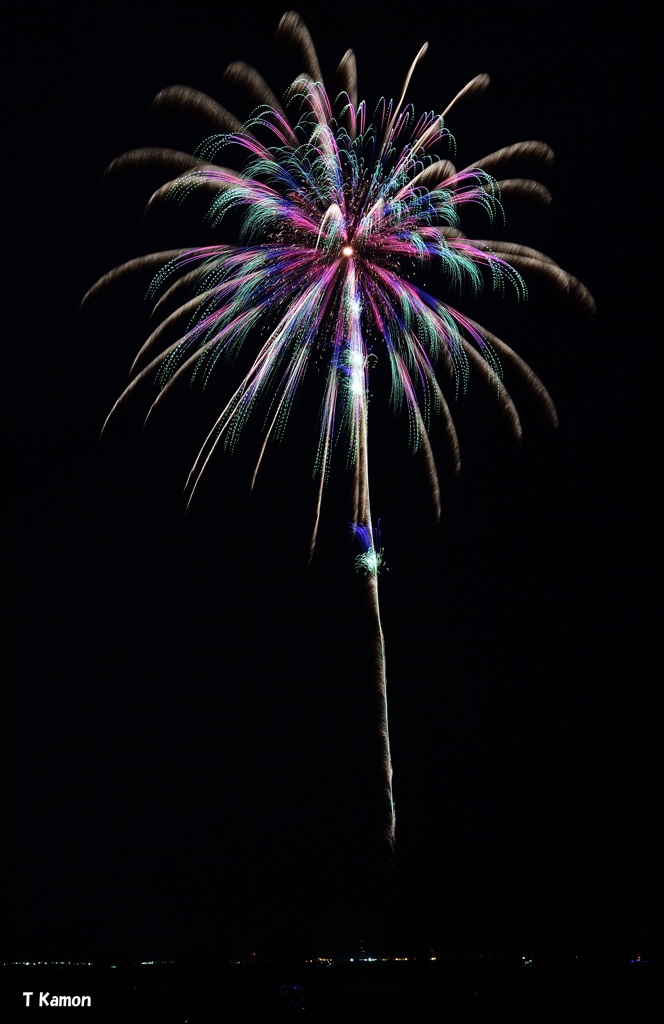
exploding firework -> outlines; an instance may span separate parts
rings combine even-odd
[[[552,400],[536,375],[507,344],[449,303],[453,297],[489,288],[526,298],[526,277],[542,276],[565,295],[591,310],[593,301],[584,286],[542,253],[521,245],[468,238],[460,227],[465,206],[480,207],[490,222],[503,217],[503,199],[516,193],[546,203],[547,189],[531,179],[502,177],[511,160],[547,163],[553,154],[544,143],[530,141],[508,146],[459,171],[453,164],[455,145],[444,119],[456,102],[486,89],[488,76],[475,77],[442,112],[419,115],[404,101],[410,79],[427,46],[423,46],[409,69],[398,101],[381,101],[372,119],[358,98],[355,58],[348,50],[338,69],[339,91],[334,103],[328,94],[309,33],[297,14],[283,16],[277,33],[297,52],[302,69],[281,103],[257,71],[240,61],[229,65],[225,77],[254,101],[253,115],[243,124],[215,101],[191,88],[175,86],[158,93],[155,106],[203,118],[211,132],[194,155],[167,149],[139,149],[118,158],[110,169],[153,165],[171,177],[150,199],[149,206],[167,199],[185,203],[194,192],[205,196],[210,229],[229,219],[240,223],[238,241],[161,252],[131,261],[102,278],[87,295],[97,293],[127,274],[147,270],[154,275],[149,292],[159,324],[137,354],[127,386],[109,415],[133,396],[151,388],[148,416],[184,377],[207,385],[222,364],[229,366],[240,352],[251,352],[249,369],[238,380],[197,453],[185,489],[188,504],[219,449],[232,450],[257,406],[267,410],[264,433],[251,474],[252,489],[269,442],[282,437],[295,399],[303,387],[319,388],[319,426],[312,454],[317,498],[308,555],[313,555],[333,448],[344,445],[354,481],[353,530],[362,547],[355,566],[363,575],[374,625],[375,670],[388,816],[387,836],[393,844],[395,823],[387,707],[384,640],[378,598],[378,572],[385,565],[379,532],[371,516],[368,432],[370,374],[379,353],[390,362],[392,407],[407,409],[412,449],[422,451],[437,515],[441,512],[438,478],[428,432],[432,415],[440,415],[457,470],[459,443],[445,393],[465,391],[471,371],[480,368],[517,438],[522,433],[516,408],[501,381],[503,363],[535,394],[552,423],[557,419]],[[243,157],[240,171],[218,162],[221,153]],[[424,268],[437,283],[433,293],[419,285]]]

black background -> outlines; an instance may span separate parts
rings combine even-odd
[[[120,289],[79,313],[80,298],[102,273],[135,255],[188,242],[140,215],[154,182],[144,175],[101,182],[103,170],[118,153],[148,143],[185,148],[199,137],[149,114],[151,97],[168,84],[186,83],[227,102],[220,76],[230,60],[247,59],[281,92],[298,68],[273,41],[281,5],[165,5],[140,1],[102,7],[28,5],[10,18],[16,30],[5,137],[7,421],[9,448],[10,657],[16,699],[8,782],[17,799],[18,827],[9,833],[16,862],[7,887],[13,909],[9,951],[176,956],[197,949],[410,950],[645,949],[655,941],[651,894],[654,872],[655,638],[661,622],[655,534],[660,372],[653,268],[659,183],[655,175],[649,25],[633,4],[627,22],[601,5],[414,5],[394,17],[381,5],[300,3],[328,77],[349,45],[357,52],[361,96],[395,95],[422,41],[431,44],[409,90],[416,109],[442,108],[470,77],[489,71],[491,91],[449,117],[463,164],[512,141],[541,137],[556,151],[556,163],[541,176],[555,197],[549,210],[510,208],[504,236],[541,248],[589,286],[599,314],[590,322],[533,287],[529,305],[488,303],[483,320],[536,368],[556,401],[561,426],[551,433],[537,408],[520,396],[526,440],[514,450],[480,380],[455,407],[462,445],[463,474],[454,480],[438,438],[444,515],[435,527],[421,464],[407,452],[407,423],[372,408],[373,505],[381,519],[389,571],[381,577],[397,811],[397,859],[385,849],[366,613],[347,526],[346,481],[341,459],[326,499],[319,549],[307,573],[304,554],[312,519],[313,433],[296,416],[248,500],[253,435],[214,470],[196,507],[184,518],[179,494],[207,408],[185,398],[143,433],[138,405],[99,441],[101,425],[149,328],[141,287]]]

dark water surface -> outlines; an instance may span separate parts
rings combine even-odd
[[[166,1024],[196,1024],[215,1021],[254,1021],[297,1018],[325,1021],[339,1020],[344,1013],[365,1018],[379,1014],[386,1020],[445,1019],[449,1021],[525,1020],[536,1022],[545,1019],[636,1022],[654,1019],[659,988],[654,961],[605,956],[523,960],[519,957],[471,957],[455,959],[361,962],[308,962],[283,960],[232,962],[203,958],[180,962],[146,964],[105,962],[87,965],[5,964],[2,968],[2,1019],[8,1022],[41,1019],[44,1009],[56,1009],[56,1019],[75,1019],[96,1024],[140,1024],[157,1021]],[[40,991],[53,995],[90,996],[91,1006],[39,1006]],[[33,992],[27,1008],[24,992]]]

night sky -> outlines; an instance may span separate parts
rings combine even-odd
[[[503,237],[541,248],[589,286],[599,311],[591,322],[534,284],[528,305],[487,299],[479,319],[530,362],[556,401],[561,426],[552,432],[538,407],[515,387],[526,439],[515,449],[481,379],[454,406],[462,447],[462,474],[453,478],[439,429],[433,432],[441,478],[443,520],[435,525],[421,461],[407,450],[407,420],[372,407],[373,507],[381,522],[389,571],[381,576],[397,813],[396,860],[386,849],[367,615],[348,522],[348,482],[341,459],[326,496],[319,548],[308,572],[304,555],[312,521],[315,442],[306,394],[249,498],[254,433],[216,465],[187,517],[180,502],[187,470],[216,399],[189,391],[143,432],[139,402],[99,441],[100,428],[148,331],[144,281],[116,290],[79,313],[80,298],[101,274],[135,255],[198,241],[159,217],[142,223],[143,204],[162,178],[138,174],[101,182],[104,169],[116,155],[143,143],[188,148],[200,141],[195,127],[151,116],[149,102],[167,84],[190,84],[234,108],[220,78],[231,59],[253,62],[280,95],[299,67],[273,40],[282,5],[119,3],[85,15],[79,5],[34,5],[13,16],[20,59],[8,92],[5,305],[10,584],[9,647],[13,701],[8,786],[17,808],[9,951],[176,956],[197,949],[351,951],[372,950],[642,950],[653,944],[655,706],[661,612],[655,533],[661,367],[654,322],[653,221],[658,202],[649,108],[652,26],[630,5],[630,21],[577,13],[577,4],[414,4],[395,22],[376,4],[299,4],[329,77],[348,46],[356,51],[363,98],[394,95],[422,42],[431,44],[409,90],[416,109],[443,108],[465,81],[486,70],[493,79],[488,94],[449,117],[464,164],[508,143],[536,137],[552,145],[557,161],[539,175],[555,196],[549,209],[509,206]]]

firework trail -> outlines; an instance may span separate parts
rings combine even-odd
[[[410,78],[427,49],[424,45],[409,68],[398,102],[381,100],[371,121],[364,102],[358,102],[356,60],[349,50],[338,67],[339,94],[334,104],[327,93],[310,34],[296,13],[282,17],[277,34],[294,49],[303,71],[289,87],[283,106],[257,71],[243,62],[231,63],[224,77],[253,100],[254,114],[243,124],[216,101],[186,86],[165,88],[154,100],[156,108],[192,115],[208,124],[209,135],[194,155],[168,149],[136,149],[112,162],[109,172],[145,166],[157,167],[170,178],[149,200],[148,208],[165,199],[185,202],[194,191],[208,198],[207,220],[213,229],[231,214],[242,222],[237,244],[217,244],[162,252],[136,259],[107,274],[88,292],[87,300],[128,274],[147,270],[153,275],[150,293],[159,323],[136,356],[127,386],[109,415],[145,388],[151,389],[148,416],[183,377],[206,384],[220,363],[228,365],[241,350],[253,352],[251,365],[218,415],[193,464],[185,489],[188,504],[217,451],[234,449],[245,424],[259,404],[267,411],[264,434],[251,476],[252,489],[269,441],[281,438],[295,398],[309,377],[314,387],[321,380],[312,367],[324,366],[314,470],[318,485],[309,556],[313,554],[333,449],[343,443],[354,475],[353,529],[363,548],[356,565],[363,573],[374,626],[375,682],[379,697],[389,841],[393,844],[395,821],[387,711],[385,648],[378,597],[378,572],[383,558],[370,504],[368,428],[370,371],[380,349],[391,367],[391,405],[408,411],[412,448],[423,453],[437,517],[440,513],[439,484],[428,432],[431,414],[441,415],[457,471],[459,464],[459,441],[437,372],[456,394],[465,390],[471,371],[478,370],[494,389],[498,405],[516,438],[522,433],[517,411],[501,380],[503,363],[535,394],[554,425],[557,417],[551,398],[533,371],[501,340],[451,305],[450,298],[485,286],[526,298],[524,275],[544,278],[565,296],[591,311],[594,302],[584,286],[539,251],[511,243],[468,239],[459,226],[466,204],[482,209],[490,221],[503,216],[502,198],[516,194],[544,203],[550,198],[546,189],[534,180],[501,176],[511,160],[549,163],[553,154],[542,142],[528,141],[509,146],[459,170],[441,150],[454,156],[454,141],[443,120],[455,103],[486,89],[488,76],[475,77],[442,112],[417,115],[405,99]],[[438,276],[438,298],[414,282],[423,269]],[[217,162],[222,151],[243,158],[241,171]]]

